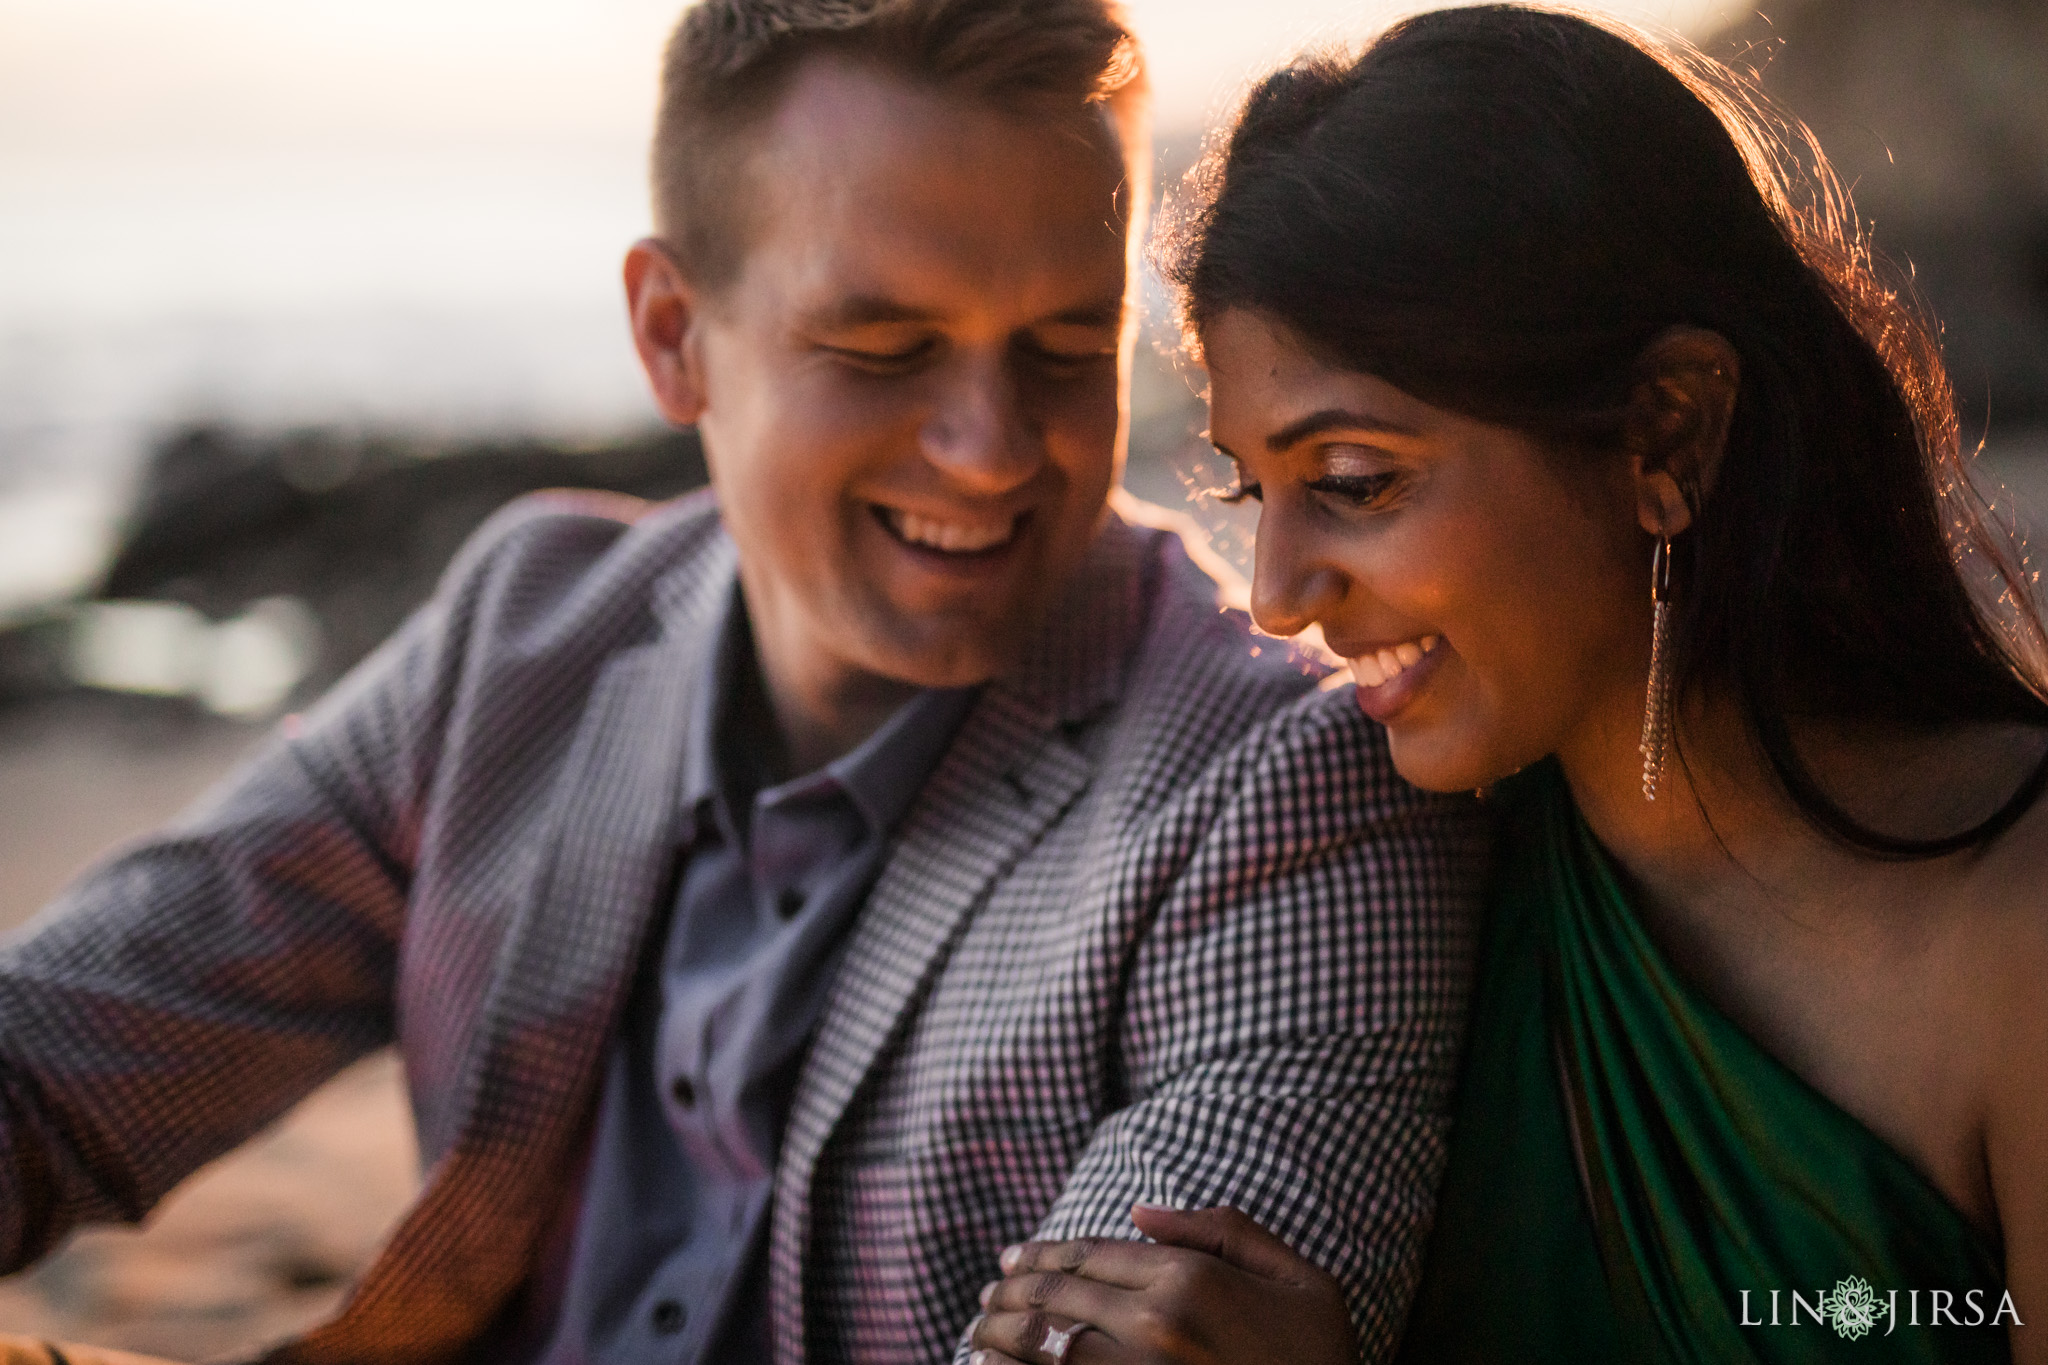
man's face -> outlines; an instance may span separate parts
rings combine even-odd
[[[1064,120],[1003,111],[837,59],[815,57],[797,73],[749,163],[759,203],[740,276],[713,298],[698,300],[684,345],[700,377],[700,427],[771,686],[824,696],[877,683],[956,687],[984,681],[1010,662],[1098,529],[1119,461],[1129,331],[1124,326],[1127,232],[1118,201],[1124,167],[1108,124],[1081,110]]]

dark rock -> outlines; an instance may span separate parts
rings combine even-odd
[[[392,437],[313,429],[262,437],[214,425],[179,431],[161,444],[146,468],[121,545],[96,594],[98,598],[178,601],[220,621],[267,597],[290,597],[306,603],[320,623],[322,658],[299,694],[319,690],[382,640],[431,590],[443,567],[471,532],[496,509],[522,494],[550,487],[596,488],[660,500],[702,485],[707,475],[695,432],[664,432],[584,449],[523,439],[437,449]],[[7,651],[0,647],[0,687],[8,674]],[[17,668],[47,673],[47,666],[30,662]]]

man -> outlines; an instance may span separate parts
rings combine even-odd
[[[241,1140],[350,1058],[395,1039],[403,1055],[427,1170],[423,1193],[338,1320],[268,1357],[281,1362],[935,1361],[953,1354],[1002,1245],[1030,1234],[1131,1236],[1131,1203],[1237,1204],[1289,1236],[1346,1283],[1368,1346],[1389,1346],[1410,1286],[1437,1169],[1479,857],[1468,813],[1402,787],[1358,709],[1256,644],[1172,537],[1111,515],[1134,330],[1127,311],[1147,152],[1136,50],[1107,0],[711,0],[687,13],[669,50],[655,160],[658,236],[633,248],[625,272],[635,339],[663,413],[701,428],[715,493],[656,508],[568,495],[515,504],[465,550],[430,607],[201,810],[71,891],[60,913],[0,958],[0,1269],[25,1264],[83,1218],[137,1218],[187,1170]]]

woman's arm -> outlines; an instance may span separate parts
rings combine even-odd
[[[1158,1244],[1105,1240],[1026,1244],[1003,1252],[1004,1279],[984,1290],[985,1315],[973,1326],[974,1365],[1329,1365],[1357,1365],[1360,1350],[1343,1291],[1336,1280],[1234,1208],[1184,1212],[1139,1205],[1131,1211],[1134,1224]]]

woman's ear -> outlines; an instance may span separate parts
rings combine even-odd
[[[637,351],[659,409],[676,426],[691,426],[701,418],[708,404],[701,351],[702,298],[665,245],[650,237],[630,247],[623,267],[632,333]]]
[[[1712,486],[1724,455],[1740,380],[1740,357],[1721,334],[1695,327],[1677,325],[1654,338],[1638,359],[1626,419],[1626,438],[1636,485],[1639,522],[1652,535],[1676,536],[1688,528],[1702,499]]]

